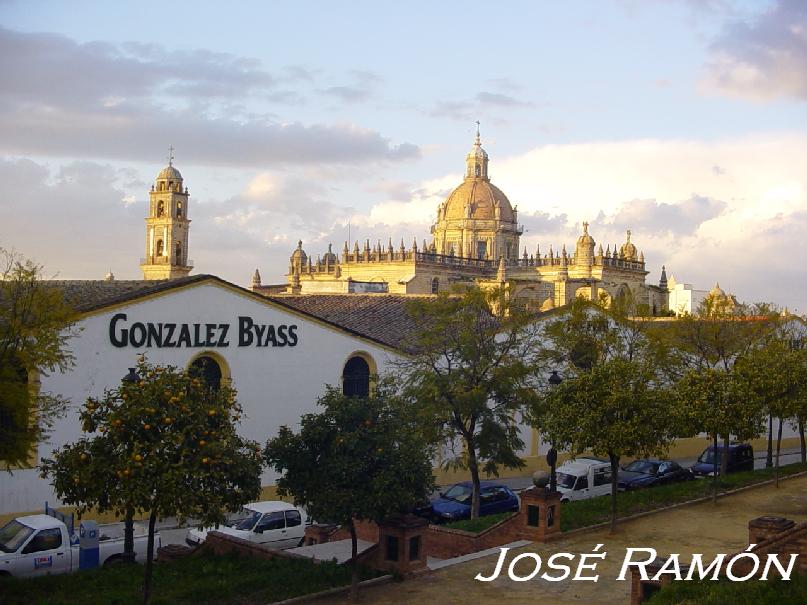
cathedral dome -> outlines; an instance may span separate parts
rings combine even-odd
[[[160,171],[157,177],[157,181],[162,180],[181,181],[182,177],[181,173],[171,164]]]
[[[483,220],[493,220],[498,219],[508,222],[514,222],[513,210],[509,200],[503,192],[488,181],[483,179],[472,178],[464,180],[448,197],[444,205],[444,218],[448,220],[469,218]],[[497,206],[499,210],[498,217],[496,210]]]

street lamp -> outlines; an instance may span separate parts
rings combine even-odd
[[[133,541],[133,535],[134,531],[133,524],[133,518],[134,512],[132,508],[127,506],[124,522],[124,548],[121,559],[125,563],[135,563],[135,555]],[[128,373],[121,379],[123,383],[132,384],[139,382],[140,378],[133,367],[130,367]]]
[[[557,452],[554,446],[554,443],[552,443],[546,457],[548,465],[550,466],[550,493],[553,493],[557,491],[556,469],[557,457]],[[553,370],[548,380],[551,388],[555,388],[562,383],[562,379],[556,370]]]

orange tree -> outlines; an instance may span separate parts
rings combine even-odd
[[[296,504],[304,506],[312,518],[341,524],[347,527],[351,535],[352,563],[351,599],[355,601],[358,585],[356,520],[382,521],[390,515],[407,512],[426,499],[434,486],[431,461],[433,449],[423,435],[423,428],[411,403],[397,396],[390,381],[381,381],[368,397],[346,396],[330,386],[318,402],[323,409],[320,413],[302,415],[299,434],[287,426],[281,427],[277,436],[268,441],[264,454],[265,461],[282,475],[277,481],[279,495],[292,495]]]
[[[122,516],[133,513],[148,514],[149,528],[143,587],[144,604],[150,601],[151,571],[156,519],[165,517],[196,518],[206,525],[224,522],[227,511],[234,510],[257,497],[260,492],[261,450],[256,443],[244,440],[235,431],[242,412],[232,388],[211,389],[199,378],[173,367],[154,366],[141,359],[137,367],[140,381],[124,382],[116,389],[106,391],[102,399],[89,398],[79,415],[85,437],[54,452],[52,458],[43,460],[42,473],[51,477],[56,493],[66,504],[75,505],[80,515],[92,506],[100,512],[111,511]]]

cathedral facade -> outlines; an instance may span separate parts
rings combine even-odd
[[[257,270],[252,281],[252,291],[276,295],[281,290],[288,294],[360,293],[433,294],[459,284],[475,284],[485,288],[505,284],[515,302],[536,310],[547,310],[567,304],[576,297],[606,302],[631,294],[654,315],[667,314],[668,294],[664,276],[658,285],[648,285],[644,255],[632,241],[630,230],[623,245],[605,248],[594,240],[585,223],[573,251],[550,249],[542,255],[540,248],[529,254],[526,249],[519,255],[523,227],[518,222],[518,213],[505,194],[489,181],[489,154],[482,148],[479,131],[467,157],[464,179],[437,208],[436,219],[431,228],[431,242],[394,245],[391,239],[386,243],[346,243],[339,254],[331,248],[314,258],[305,252],[301,241],[292,253],[285,287],[263,286]]]

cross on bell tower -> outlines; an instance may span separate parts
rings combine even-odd
[[[188,258],[189,226],[191,222],[188,218],[188,204],[189,194],[187,188],[183,188],[183,179],[181,174],[173,165],[174,147],[169,145],[168,164],[158,175],[150,193],[149,215],[146,219],[146,230],[145,255],[140,264],[145,280],[170,279],[187,276],[193,268],[193,263]]]

